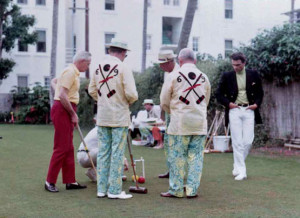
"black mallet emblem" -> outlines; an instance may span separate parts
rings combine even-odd
[[[202,74],[200,74],[198,78],[196,80],[194,84],[192,85],[188,79],[187,79],[185,75],[180,72],[178,73],[189,83],[190,87],[188,89],[184,90],[185,91],[183,92],[188,91],[185,97],[181,96],[179,97],[179,101],[180,100],[184,103],[188,105],[189,105],[190,102],[187,99],[187,97],[192,90],[193,90],[193,92],[197,95],[198,99],[196,102],[198,104],[200,104],[205,97],[206,96],[202,95],[201,98],[196,91],[194,89],[202,84],[197,84],[197,83],[200,79],[202,76]]]
[[[113,78],[115,76],[110,76],[110,75],[118,65],[115,65],[108,74],[107,77],[105,77],[102,71],[101,65],[99,63],[99,69],[101,74],[103,78],[103,80],[99,82],[102,83],[98,90],[99,97],[100,95],[101,97],[101,93],[100,91],[103,85],[106,84],[107,88],[108,88],[109,92],[107,95],[108,99],[109,98],[115,94],[117,92],[113,89],[114,90],[110,90],[108,83],[108,80]],[[105,67],[108,65],[103,66]]]

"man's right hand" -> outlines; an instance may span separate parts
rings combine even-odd
[[[77,126],[79,120],[77,114],[75,113],[73,114],[72,114],[71,118],[71,122],[74,123],[75,126]]]
[[[229,109],[239,108],[239,106],[237,104],[230,102],[229,107]]]

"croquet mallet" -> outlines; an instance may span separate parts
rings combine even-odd
[[[128,133],[127,139],[128,149],[130,156],[131,161],[131,165],[133,169],[135,184],[135,186],[130,186],[129,188],[129,192],[144,194],[147,194],[147,188],[143,187],[139,187],[138,184],[138,182],[136,178],[137,178],[136,175],[135,167],[133,159],[133,157],[131,149],[131,130],[129,130]]]
[[[89,154],[89,151],[83,137],[83,135],[80,128],[78,123],[77,122],[76,126],[78,130],[81,140],[84,146],[84,148],[86,152],[91,163],[92,167],[94,170],[97,176],[97,172],[92,159],[91,158]]]

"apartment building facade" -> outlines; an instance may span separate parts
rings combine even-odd
[[[90,68],[91,73],[97,68],[99,60],[105,56],[107,52],[105,45],[114,37],[120,38],[127,41],[131,50],[125,61],[131,66],[134,71],[140,72],[142,64],[142,51],[144,0],[64,0],[59,2],[58,37],[56,73],[59,74],[66,65],[72,62],[72,55],[79,50],[84,50],[86,41],[89,43],[89,50],[92,54],[92,62]],[[283,14],[291,9],[290,0],[198,0],[198,4],[194,18],[189,40],[188,47],[192,48],[196,53],[207,53],[217,57],[220,53],[223,57],[235,47],[239,47],[241,43],[248,44],[255,35],[264,29],[269,29],[276,25],[280,25],[289,21],[289,17]],[[29,45],[25,48],[16,43],[14,50],[5,56],[14,59],[17,64],[7,79],[0,82],[0,111],[9,110],[10,97],[8,93],[14,86],[31,87],[36,81],[48,87],[50,83],[50,59],[51,49],[53,0],[14,0],[22,9],[23,14],[32,14],[38,19],[34,29],[38,31],[39,37],[37,45]],[[146,67],[151,66],[155,63],[158,51],[163,47],[176,48],[179,39],[188,0],[148,0]],[[88,2],[88,30],[88,40],[86,40],[86,1]],[[299,2],[296,1],[295,8],[299,8]]]

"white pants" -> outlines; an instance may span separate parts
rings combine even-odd
[[[246,110],[247,107],[240,107],[238,108],[230,109],[229,114],[229,120],[231,132],[232,145],[233,149],[234,165],[233,164],[234,169],[233,170],[239,174],[246,176],[246,168],[245,161],[252,145],[254,138],[254,111],[250,109]]]

